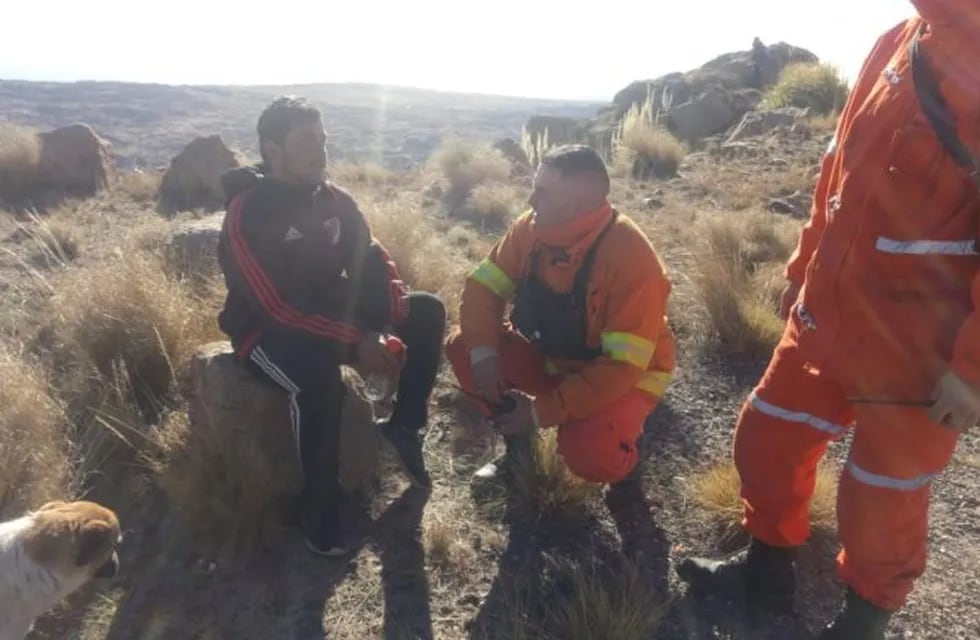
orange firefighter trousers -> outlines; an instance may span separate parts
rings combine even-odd
[[[582,419],[572,420],[558,426],[558,450],[569,470],[586,481],[598,483],[614,483],[626,477],[638,463],[637,441],[643,430],[645,420],[656,406],[656,398],[642,391],[634,388],[621,398],[592,415]],[[502,373],[506,386],[533,395],[553,390],[561,381],[561,376],[547,374],[544,360],[531,344],[515,332],[503,331],[500,340],[500,350]],[[461,386],[471,393],[476,391],[470,370],[469,353],[458,332],[450,337],[446,347],[446,355]]]
[[[927,515],[931,480],[944,469],[952,455],[958,434],[928,421],[926,409],[886,404],[852,403],[838,384],[808,367],[798,353],[794,328],[790,322],[765,374],[744,405],[736,426],[734,456],[742,481],[742,494],[746,506],[744,524],[752,536],[777,547],[803,545],[809,534],[809,505],[815,486],[817,467],[831,440],[840,439],[853,429],[853,442],[841,477],[837,501],[838,531],[842,548],[837,563],[842,580],[861,596],[886,609],[900,608],[926,565]]]

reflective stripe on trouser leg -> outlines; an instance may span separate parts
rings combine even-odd
[[[896,609],[903,605],[914,586],[914,581],[927,569],[928,509],[932,482],[945,467],[955,447],[957,432],[929,423],[926,410],[899,407],[858,406],[857,424],[851,452],[841,478],[838,496],[838,531],[843,550],[838,559],[838,569],[843,580],[864,598],[885,609]]]
[[[294,438],[297,455],[302,469],[303,463],[301,449],[301,415],[297,399],[300,389],[285,373],[270,360],[260,346],[256,346],[252,351],[250,357],[253,362],[263,370],[266,374],[289,394],[289,409],[292,431]]]
[[[753,536],[768,544],[778,546],[795,546],[803,544],[810,535],[810,504],[815,487],[817,469],[829,441],[840,437],[853,422],[853,411],[839,386],[809,368],[799,354],[792,331],[788,330],[774,354],[762,379],[742,407],[736,427],[734,455],[741,482],[741,494],[745,502],[744,525]]]

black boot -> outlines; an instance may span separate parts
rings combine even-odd
[[[506,452],[480,468],[474,473],[473,482],[481,484],[507,484],[512,477],[514,466],[519,459],[529,457],[531,453],[531,441],[529,436],[525,434],[514,436],[505,436]]]
[[[864,599],[848,588],[843,605],[837,617],[822,633],[819,640],[883,640],[885,631],[893,612],[879,607]]]
[[[796,583],[794,565],[796,549],[773,547],[753,538],[748,548],[724,560],[715,560],[704,558],[685,558],[677,567],[678,576],[686,582],[693,591],[731,597],[745,597],[751,613],[792,614]]]

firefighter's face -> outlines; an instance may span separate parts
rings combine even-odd
[[[601,206],[604,196],[596,192],[596,181],[588,174],[563,176],[558,170],[542,164],[535,175],[533,189],[528,202],[535,212],[535,222],[543,227],[557,226],[570,221]]]
[[[326,158],[326,136],[321,120],[317,118],[292,125],[281,146],[269,141],[266,150],[272,164],[273,174],[287,181],[308,184],[317,184],[325,178]]]

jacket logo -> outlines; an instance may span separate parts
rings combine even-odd
[[[294,226],[290,226],[286,233],[284,237],[284,242],[290,242],[301,239],[304,237]]]
[[[325,221],[324,225],[329,243],[335,245],[339,243],[341,231],[341,224],[339,219],[335,217]]]

